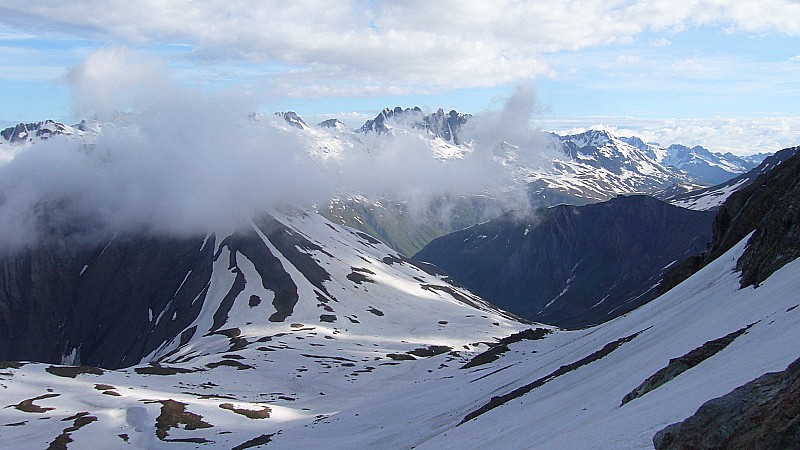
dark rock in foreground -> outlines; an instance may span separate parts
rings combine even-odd
[[[800,448],[800,358],[782,372],[766,374],[736,389],[724,396],[708,401],[699,408],[695,414],[684,421],[670,425],[657,433],[652,440],[657,450],[687,449],[718,449],[725,448],[748,449],[779,449]]]

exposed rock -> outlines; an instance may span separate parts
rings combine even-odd
[[[405,124],[411,127],[427,131],[430,135],[458,145],[462,143],[460,135],[461,128],[470,118],[470,114],[461,114],[454,110],[446,114],[442,108],[426,116],[419,107],[405,108],[395,107],[394,109],[386,108],[379,113],[375,118],[368,121],[357,131],[363,133],[369,132],[384,133],[391,129],[390,121]]]
[[[742,386],[723,396],[704,403],[695,414],[683,421],[669,426],[656,433],[652,440],[657,450],[702,449],[779,449],[800,448],[800,358],[782,372],[766,374]]]
[[[648,378],[632,391],[625,395],[620,405],[624,405],[634,399],[638,398],[654,390],[670,381],[682,373],[698,365],[707,359],[713,356],[725,348],[737,338],[746,332],[754,324],[750,324],[721,338],[706,342],[701,346],[680,357],[671,359],[666,367],[664,367]]]
[[[0,360],[29,360],[59,364],[63,362],[109,368],[116,368],[135,364],[165,341],[173,338],[193,322],[201,307],[204,294],[211,273],[214,241],[212,236],[204,243],[204,236],[183,239],[157,238],[141,236],[112,239],[99,245],[91,245],[69,238],[57,243],[47,243],[0,259]],[[154,320],[160,315],[173,320]]]
[[[742,271],[741,286],[757,285],[782,266],[800,256],[800,158],[799,147],[782,150],[778,153],[794,155],[764,173],[748,186],[732,194],[721,207],[713,223],[712,238],[707,251],[672,269],[658,290],[660,294],[670,289],[724,253],[753,231],[744,253],[737,262],[737,270]]]
[[[563,375],[600,359],[608,355],[624,344],[631,341],[646,330],[646,329],[627,336],[623,337],[607,344],[600,349],[585,357],[571,363],[561,366],[551,373],[534,381],[502,395],[492,397],[489,402],[477,409],[467,414],[459,424],[463,424],[489,411],[524,395]]]
[[[36,139],[45,140],[56,135],[72,135],[74,130],[70,127],[61,123],[50,120],[33,123],[20,123],[13,127],[10,127],[0,131],[0,138],[10,144],[21,144],[27,142],[31,142]]]
[[[507,345],[524,340],[537,340],[542,339],[553,330],[544,328],[537,328],[524,330],[501,339],[496,343],[491,344],[489,349],[475,356],[471,360],[461,367],[461,369],[467,369],[489,363],[499,359],[500,355],[510,350]]]

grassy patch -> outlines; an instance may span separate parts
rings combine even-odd
[[[1,362],[0,363],[0,370],[9,369],[18,369],[24,366],[26,364],[21,362],[15,361],[3,361]]]
[[[64,429],[61,434],[54,439],[48,446],[47,450],[67,450],[67,444],[73,442],[71,438],[71,433],[74,432],[87,425],[98,420],[96,416],[90,416],[88,412],[80,412],[73,416],[61,420],[64,421],[73,421],[73,425]]]

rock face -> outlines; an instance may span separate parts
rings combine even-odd
[[[800,147],[794,147],[781,150],[765,158],[755,167],[749,171],[717,185],[705,188],[692,190],[686,192],[666,190],[659,193],[655,196],[672,204],[691,209],[717,210],[731,194],[752,184],[756,179],[784,162],[796,153]]]
[[[688,260],[684,265],[674,268],[659,288],[659,292],[665,292],[678,283],[721,255],[753,231],[747,248],[737,263],[737,270],[742,272],[741,287],[757,285],[782,266],[800,256],[800,211],[797,206],[800,201],[800,155],[797,148],[790,148],[777,153],[793,155],[780,164],[774,165],[746,187],[732,194],[721,207],[713,223],[713,237],[707,251]]]
[[[701,406],[694,415],[682,422],[670,425],[657,433],[652,440],[657,450],[708,448],[732,448],[787,449],[800,447],[800,358],[782,372],[766,374],[734,390],[729,394],[709,401]]]
[[[20,144],[38,139],[44,140],[56,135],[69,135],[73,134],[72,127],[50,120],[32,123],[20,123],[15,126],[0,131],[0,138],[10,144]]]
[[[328,119],[321,122],[317,124],[317,127],[323,128],[348,130],[347,125],[335,118],[331,118],[333,119]]]
[[[310,128],[307,123],[294,112],[292,110],[287,112],[276,112],[275,115],[282,118],[290,125],[298,129],[302,130]]]
[[[419,107],[405,108],[395,107],[394,109],[386,108],[379,113],[375,118],[367,121],[357,131],[363,133],[370,132],[383,133],[388,132],[391,128],[389,120],[407,124],[413,128],[424,130],[434,137],[437,137],[457,145],[461,144],[460,131],[462,126],[467,123],[471,116],[467,114],[461,114],[454,110],[446,113],[440,107],[436,112],[426,115]]]
[[[766,155],[754,155],[756,159],[739,157],[730,153],[723,154],[711,152],[701,146],[688,147],[680,144],[672,144],[666,150],[666,157],[660,162],[664,165],[680,169],[699,181],[708,184],[715,185],[725,182],[733,176],[746,172],[756,167],[760,161],[758,158]]]
[[[538,210],[530,217],[521,218],[509,213],[491,221],[434,240],[415,256],[416,260],[430,262],[444,269],[457,282],[497,305],[525,318],[565,327],[581,327],[610,320],[654,298],[654,291],[667,267],[704,249],[710,237],[711,213],[681,209],[647,196],[617,197],[608,202],[577,207],[564,205]]]
[[[0,263],[0,360],[30,360],[59,363],[64,359],[80,360],[86,364],[105,367],[119,367],[136,362],[144,355],[152,351],[165,340],[172,338],[195,319],[210,275],[213,258],[214,239],[156,239],[143,236],[129,239],[114,239],[101,245],[89,246],[76,242],[47,245],[4,258]]]
[[[0,260],[0,360],[30,360],[54,363],[68,362],[108,368],[126,367],[139,362],[142,358],[188,329],[187,340],[194,331],[190,327],[203,307],[212,275],[212,266],[226,249],[228,257],[227,270],[236,277],[215,311],[211,333],[223,328],[234,300],[244,289],[246,282],[239,259],[248,259],[259,275],[264,288],[275,293],[272,301],[275,311],[268,319],[273,322],[285,321],[298,301],[297,285],[255,230],[236,232],[222,241],[217,249],[215,235],[179,239],[147,236],[116,238],[102,244],[91,246],[71,240],[27,250]],[[328,301],[332,298],[323,285],[328,274],[302,251],[316,246],[273,219],[263,218],[256,223],[260,230],[283,257],[291,261],[318,290],[318,298]]]

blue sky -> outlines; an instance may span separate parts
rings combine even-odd
[[[356,126],[386,106],[456,109],[471,113],[498,106],[520,84],[533,84],[539,96],[537,123],[542,128],[566,132],[599,127],[664,143],[678,142],[745,154],[800,144],[800,3],[790,0],[734,1],[691,1],[678,7],[671,1],[534,1],[530,2],[410,1],[358,1],[234,2],[218,0],[199,2],[106,1],[30,2],[7,0],[0,8],[0,125],[51,118],[72,123],[94,112],[71,76],[80,65],[86,73],[109,73],[108,77],[94,79],[99,92],[116,86],[108,50],[121,48],[155,64],[162,75],[203,92],[232,91],[248,96],[259,111],[295,110],[311,122],[334,116]]]

